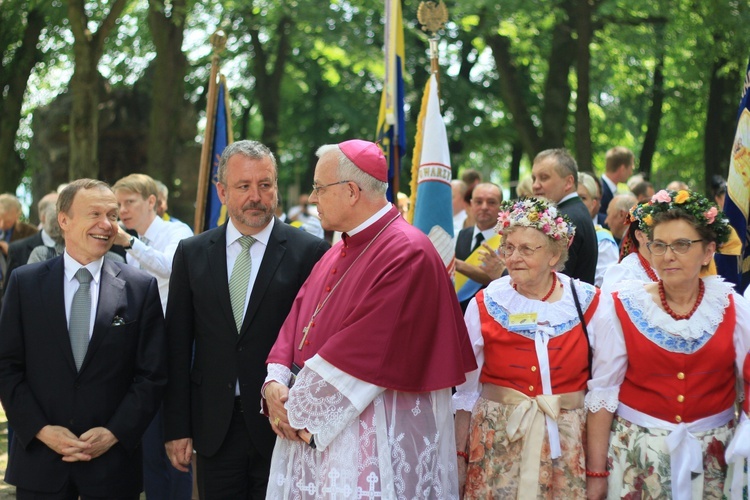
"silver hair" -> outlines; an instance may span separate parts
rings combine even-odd
[[[362,170],[345,155],[337,145],[333,144],[320,146],[315,154],[319,158],[329,153],[334,152],[338,155],[339,161],[338,160],[337,174],[340,180],[347,180],[356,183],[364,193],[366,193],[371,198],[385,196],[388,186],[387,182],[380,181]]]
[[[274,175],[274,182],[276,183],[278,179],[277,161],[274,155],[268,147],[257,141],[247,140],[243,140],[232,143],[225,148],[221,155],[217,172],[218,181],[224,185],[226,182],[226,165],[230,158],[236,154],[240,154],[249,158],[258,160],[262,160],[266,158],[270,158],[273,165]]]

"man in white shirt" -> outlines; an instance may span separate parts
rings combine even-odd
[[[163,314],[166,308],[173,256],[180,241],[193,235],[189,227],[184,223],[177,221],[168,222],[157,216],[156,206],[159,193],[156,182],[149,176],[144,174],[131,174],[119,180],[113,187],[119,207],[120,218],[126,229],[137,231],[138,237],[131,235],[120,225],[115,241],[115,245],[121,245],[126,251],[126,262],[142,269],[157,279],[162,310]],[[192,478],[190,473],[184,473],[172,467],[164,449],[163,418],[161,410],[156,416],[143,437],[144,471],[144,488],[148,498],[190,499],[192,490]]]

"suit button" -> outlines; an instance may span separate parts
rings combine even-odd
[[[675,417],[675,421],[678,423],[682,422],[682,419],[680,415],[676,415]]]
[[[241,351],[239,352],[243,351],[243,347],[241,345],[239,348],[238,346],[238,351]]]
[[[228,388],[230,389],[234,388],[234,384],[232,383],[228,383]]]
[[[677,375],[677,377],[679,380],[683,380],[685,378],[685,374],[683,372],[679,372]]]
[[[529,390],[531,393],[534,389],[534,386],[532,385],[529,386]]]
[[[681,403],[684,402],[685,397],[682,395],[678,395],[677,397],[677,401]]]
[[[532,366],[531,369],[532,372],[534,372],[538,369],[537,368],[536,366]]]

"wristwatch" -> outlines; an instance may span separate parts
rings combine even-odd
[[[135,236],[133,236],[131,235],[129,240],[127,246],[123,246],[123,247],[125,250],[132,249],[135,240]]]

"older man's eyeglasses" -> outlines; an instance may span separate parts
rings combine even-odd
[[[348,183],[353,181],[347,180],[339,181],[324,185],[318,185],[313,183],[312,187],[312,191],[316,196],[320,196],[325,189],[333,186]]]
[[[686,254],[690,249],[693,243],[697,243],[703,241],[702,239],[691,240],[687,239],[678,239],[670,244],[660,241],[653,241],[646,244],[651,254],[659,256],[664,255],[669,247],[675,254]]]
[[[526,245],[522,245],[517,247],[510,245],[501,245],[498,251],[501,256],[505,258],[511,257],[516,250],[523,257],[529,257],[533,256],[536,251],[545,245],[541,245],[536,247],[531,247]]]

